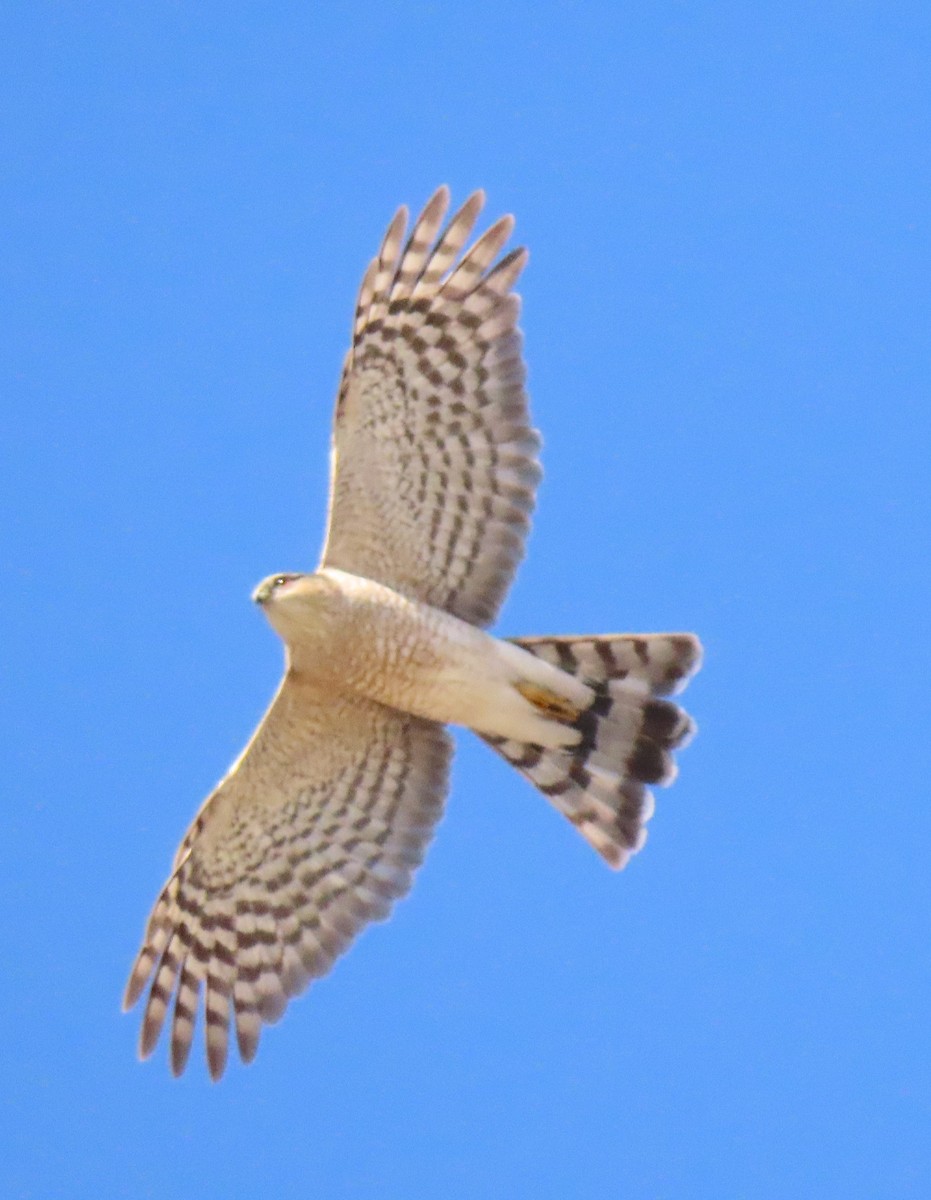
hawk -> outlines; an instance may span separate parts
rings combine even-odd
[[[540,790],[610,865],[619,869],[643,845],[653,805],[649,785],[670,783],[676,771],[671,755],[695,730],[692,720],[668,698],[699,666],[701,644],[690,634],[577,636],[498,639],[484,630],[496,616],[522,556],[540,473],[538,433],[530,425],[515,283],[528,258],[524,248],[499,256],[515,223],[505,215],[465,249],[485,198],[476,191],[444,226],[450,193],[438,189],[405,238],[407,209],[398,211],[362,281],[335,411],[328,527],[321,562],[315,573],[274,574],[258,585],[253,597],[285,643],[285,670],[279,689],[247,747],[195,816],[153,910],[126,989],[125,1007],[134,1006],[149,984],[140,1037],[140,1057],[149,1057],[168,1019],[171,1070],[180,1075],[189,1056],[196,1014],[203,1003],[208,1071],[217,1080],[225,1069],[232,1025],[243,1062],[254,1059],[262,1023],[278,1021],[290,999],[325,972],[368,922],[386,917],[394,901],[407,892],[443,810],[452,750],[448,724],[469,727]]]

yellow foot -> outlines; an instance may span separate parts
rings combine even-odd
[[[520,682],[515,685],[520,694],[536,708],[547,715],[566,721],[575,721],[580,714],[579,710],[563,697],[537,684],[526,682]]]

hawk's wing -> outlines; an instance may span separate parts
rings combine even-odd
[[[357,697],[324,696],[306,680],[289,673],[246,752],[203,806],[180,847],[172,873],[156,903],[127,988],[125,1006],[134,1004],[153,975],[141,1031],[140,1054],[151,1054],[171,1005],[171,1069],[179,1075],[188,1058],[201,987],[205,992],[207,1058],[212,1076],[218,1079],[226,1064],[230,1016],[233,1011],[241,1057],[249,1062],[256,1052],[261,1022],[278,1020],[290,997],[300,993],[312,977],[323,975],[366,922],[386,916],[394,899],[406,892],[442,812],[452,743],[442,727]]]
[[[365,273],[357,305],[352,346],[345,365],[335,414],[329,526],[321,564],[370,578],[479,625],[494,619],[521,558],[539,475],[539,435],[530,427],[518,321],[519,299],[511,290],[527,259],[521,248],[494,262],[514,226],[512,217],[502,217],[463,255],[462,251],[483,203],[483,193],[475,192],[436,237],[450,199],[445,186],[433,196],[404,242],[407,213],[403,207],[391,222],[379,254]]]

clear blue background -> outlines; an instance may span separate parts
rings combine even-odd
[[[926,3],[725,3],[14,3],[3,10],[2,408],[3,807],[0,1194],[13,1197],[733,1198],[926,1197],[931,1193],[929,606],[929,254],[931,13]],[[707,644],[706,666],[687,694],[702,729],[658,809],[647,850],[617,877],[518,776],[463,734],[448,815],[412,895],[265,1035],[257,1063],[210,1086],[199,1053],[183,1081],[134,1058],[138,1016],[120,1017],[118,1000],[145,918],[190,815],[249,735],[280,674],[280,647],[247,595],[268,571],[313,567],[322,536],[331,405],[359,277],[397,203],[419,204],[444,180],[458,197],[485,186],[491,216],[514,210],[533,258],[522,289],[534,412],[546,439],[545,478],[530,552],[499,628],[508,633],[694,628]]]

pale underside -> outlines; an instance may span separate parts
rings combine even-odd
[[[325,971],[367,921],[386,915],[393,899],[406,891],[443,808],[451,743],[441,726],[287,673],[278,695],[244,754],[202,808],[182,844],[171,876],[153,910],[126,994],[132,1004],[152,979],[142,1028],[141,1053],[151,1053],[166,1017],[170,1025],[172,1068],[179,1073],[187,1060],[200,993],[204,993],[209,1067],[215,1078],[225,1069],[231,1020],[245,1060],[255,1055],[261,1022],[279,1018],[288,998]],[[462,254],[483,202],[480,192],[472,196],[440,233],[449,200],[445,187],[433,196],[405,242],[406,210],[399,211],[363,281],[335,415],[329,524],[322,564],[374,580],[479,626],[494,619],[521,558],[538,478],[538,437],[529,425],[514,283],[527,258],[518,250],[495,262],[514,224],[505,216]]]

